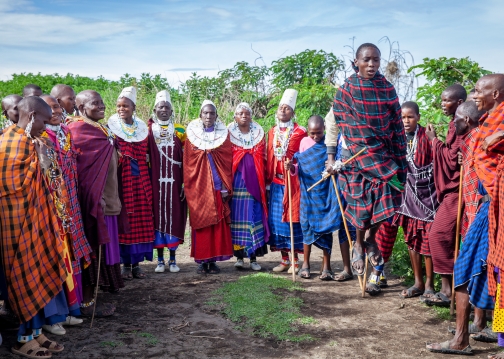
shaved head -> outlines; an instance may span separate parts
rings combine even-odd
[[[57,84],[52,88],[50,95],[56,99],[60,105],[66,112],[68,114],[74,113],[76,108],[75,98],[75,93],[72,87],[62,84]]]
[[[446,88],[443,92],[453,99],[458,100],[466,101],[467,97],[467,92],[465,88],[461,85],[459,84],[455,84]]]
[[[482,77],[478,80],[475,86],[475,92],[473,96],[473,100],[477,105],[479,110],[483,110],[489,112],[491,112],[497,108],[504,100],[504,74],[490,74]]]
[[[32,137],[36,137],[40,136],[43,132],[45,128],[45,124],[49,122],[52,115],[52,111],[49,105],[45,101],[38,97],[34,96],[24,98],[18,105],[19,113],[19,119],[18,126],[24,129],[26,129],[29,123],[33,120],[31,131],[30,133]]]
[[[464,116],[467,116],[469,119],[471,123],[475,125],[474,127],[477,127],[479,119],[482,117],[485,112],[483,111],[478,110],[476,103],[473,101],[463,102],[457,109],[457,113],[458,112]]]
[[[325,126],[324,120],[321,116],[317,115],[312,115],[308,120],[308,127],[312,127],[314,128],[318,126],[321,126],[323,129]]]
[[[69,92],[69,91],[73,93],[74,92],[73,88],[67,85],[63,84],[56,84],[52,89],[50,93],[50,95],[54,97],[55,98],[57,98]]]
[[[459,136],[463,135],[475,128],[479,126],[479,120],[483,114],[486,112],[478,110],[478,107],[474,101],[469,101],[463,103],[459,105],[455,113],[454,119],[454,123],[456,130],[456,134]]]
[[[19,117],[18,107],[17,107],[19,103],[23,98],[21,96],[17,95],[9,95],[4,98],[3,98],[1,102],[2,114],[14,123],[18,123]]]
[[[23,97],[38,96],[39,96],[42,94],[42,90],[38,85],[32,84],[27,84],[23,89]]]
[[[488,82],[494,89],[504,93],[504,74],[490,74],[484,76],[477,81],[481,81]]]
[[[79,107],[79,106],[84,104],[89,101],[93,99],[92,98],[97,96],[101,98],[100,94],[97,92],[93,90],[84,90],[77,94],[76,99],[76,106]]]
[[[79,112],[82,116],[91,120],[95,121],[99,121],[105,117],[105,105],[100,94],[98,92],[91,90],[86,90],[79,93],[76,98],[76,105]]]

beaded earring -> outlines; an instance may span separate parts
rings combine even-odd
[[[32,139],[31,132],[32,127],[35,119],[33,113],[30,118],[30,121],[27,126],[25,130],[25,134],[28,138]]]

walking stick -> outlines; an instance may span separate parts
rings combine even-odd
[[[295,260],[294,243],[293,223],[292,218],[292,200],[291,187],[290,170],[286,172],[288,190],[289,210],[290,235],[291,237],[291,245],[292,267],[292,279],[294,283],[296,280]]]
[[[311,190],[319,184],[321,183],[331,176],[328,172],[327,174],[322,177],[322,179],[318,181],[309,188],[308,187],[307,192],[311,191]],[[343,163],[343,166],[347,164],[355,158],[365,151],[366,148],[363,148],[358,152]]]
[[[100,272],[101,262],[102,251],[102,247],[103,246],[99,245],[98,264],[98,269],[96,285],[94,297],[94,303],[92,316],[91,321],[90,328],[92,328],[95,314],[95,312],[97,305],[97,299],[99,283]]]
[[[460,171],[460,181],[459,186],[458,203],[458,207],[456,225],[455,247],[454,258],[454,263],[456,262],[458,255],[459,251],[460,233],[460,225],[462,212],[462,208],[463,172],[463,167],[461,164]],[[454,314],[455,296],[455,289],[454,272],[452,278],[452,290],[450,306],[450,314],[452,315]]]
[[[347,237],[349,242],[350,251],[352,254],[353,246],[352,240],[351,238],[345,216],[344,215],[344,211],[342,203],[340,197],[339,192],[334,175],[332,175],[332,180],[337,197],[341,214],[342,214],[342,218]],[[358,274],[357,278],[358,277],[360,288],[362,291],[362,278]]]

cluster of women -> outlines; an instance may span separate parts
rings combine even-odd
[[[499,197],[504,189],[501,155],[504,142],[504,76],[496,74],[480,78],[470,101],[463,86],[453,84],[442,93],[442,106],[445,114],[452,117],[445,143],[437,139],[433,127],[421,128],[419,109],[413,101],[400,104],[393,86],[379,72],[380,50],[368,42],[357,49],[353,73],[338,90],[332,108],[325,119],[317,115],[309,117],[307,130],[295,122],[296,90],[286,89],[276,112],[276,125],[266,133],[252,118],[252,108],[246,103],[237,104],[234,121],[227,126],[219,120],[216,105],[207,99],[201,104],[200,117],[184,127],[173,122],[173,108],[168,90],[157,93],[153,113],[147,124],[135,116],[136,88],[124,88],[117,100],[117,112],[103,125],[105,106],[99,93],[88,89],[76,95],[70,86],[58,85],[46,96],[34,85],[25,86],[24,97],[10,94],[1,101],[5,119],[0,141],[0,169],[1,243],[0,289],[5,308],[19,319],[18,339],[11,352],[30,358],[48,358],[65,348],[42,333],[65,334],[63,325],[80,324],[80,316],[106,317],[114,314],[115,306],[95,302],[95,288],[117,293],[127,280],[147,276],[138,263],[153,260],[153,248],[157,248],[157,272],[178,272],[176,249],[183,242],[188,211],[191,228],[191,255],[198,265],[197,274],[219,274],[217,262],[236,257],[235,268],[244,268],[244,258],[250,258],[250,269],[261,270],[257,260],[269,250],[281,252],[281,261],[272,271],[296,273],[309,280],[311,244],[321,248],[324,254],[320,280],[350,281],[356,271],[363,291],[376,296],[385,285],[384,265],[389,259],[399,226],[403,227],[415,276],[415,285],[400,294],[405,298],[421,295],[421,300],[431,305],[450,305],[452,273],[457,295],[457,326],[453,341],[427,345],[429,350],[450,353],[470,353],[469,334],[481,340],[497,340],[504,301],[500,293],[500,268],[504,268],[499,221]],[[465,210],[462,227],[463,245],[454,267],[459,190],[462,181]],[[344,270],[335,275],[330,264],[333,235],[338,230]],[[433,272],[443,275],[441,292],[434,293]],[[486,310],[494,309],[494,331],[486,327]],[[469,326],[470,302],[476,307],[474,323]],[[373,270],[367,282],[361,280],[369,263]],[[165,263],[164,248],[169,249],[169,261]],[[424,283],[422,255],[425,259],[426,279]],[[299,264],[298,253],[304,254],[303,263]]]

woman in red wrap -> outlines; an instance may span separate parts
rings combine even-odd
[[[250,268],[257,271],[262,268],[256,261],[256,257],[261,257],[267,253],[267,243],[269,235],[267,216],[267,207],[265,183],[265,153],[266,147],[264,131],[260,125],[252,120],[252,111],[248,103],[240,103],[235,110],[235,120],[228,127],[233,153],[233,197],[231,203],[231,231],[234,253],[237,258],[235,267],[239,269],[244,267],[243,257],[250,257]]]
[[[214,275],[221,272],[215,261],[223,261],[232,257],[233,253],[230,226],[230,212],[229,203],[232,193],[232,155],[231,144],[226,126],[218,119],[216,107],[211,101],[205,100],[202,105],[199,118],[190,122],[187,128],[187,139],[184,152],[183,167],[185,190],[189,211],[192,236],[191,255],[199,265],[197,272],[201,274],[209,273]]]
[[[127,234],[119,234],[120,252],[121,258],[124,265],[122,275],[124,279],[128,280],[133,278],[144,279],[145,275],[138,264],[145,259],[152,261],[153,257],[154,227],[152,205],[152,188],[149,175],[147,162],[148,140],[148,128],[146,124],[135,116],[136,98],[136,88],[127,86],[120,94],[117,101],[117,113],[108,119],[108,126],[115,135],[120,155],[119,162],[119,181],[122,185],[122,199],[127,213],[130,230]]]

